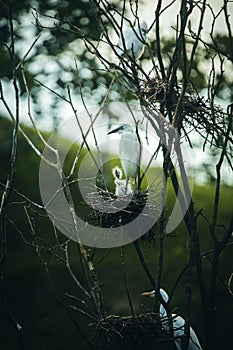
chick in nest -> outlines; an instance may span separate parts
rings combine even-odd
[[[131,185],[127,180],[123,179],[122,178],[122,170],[117,166],[112,169],[112,173],[114,177],[114,182],[116,186],[115,189],[115,195],[118,197],[122,197],[126,195],[132,194],[133,192]]]

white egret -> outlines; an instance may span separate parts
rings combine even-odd
[[[126,195],[130,194],[133,192],[132,189],[131,184],[128,183],[126,188],[126,180],[122,179],[122,170],[118,167],[117,166],[112,169],[112,173],[115,179],[114,182],[116,186],[115,191],[115,195],[118,197],[122,197]]]
[[[131,27],[122,33],[119,39],[118,44],[118,54],[121,56],[125,56],[126,58],[129,56],[135,60],[140,58],[144,51],[145,44],[147,32],[147,24],[144,20],[141,24],[137,24],[135,27]]]
[[[117,133],[121,134],[120,144],[119,148],[119,152],[121,163],[125,173],[126,179],[125,193],[127,193],[127,188],[129,180],[133,178],[135,179],[137,174],[139,170],[140,162],[141,145],[137,135],[135,131],[135,128],[128,124],[124,124],[119,127],[115,129],[108,132],[108,134]]]
[[[176,314],[172,314],[173,331],[174,335],[176,348],[179,350],[182,350],[182,338],[185,334],[185,320],[180,316]],[[190,329],[190,335],[188,347],[188,350],[201,350],[202,348],[196,334],[195,333],[191,326]],[[159,310],[161,319],[162,318],[167,318],[167,312],[162,304],[160,304],[160,310]],[[169,298],[167,293],[162,289],[160,289],[160,294],[165,303],[168,303]],[[154,290],[150,292],[146,292],[142,293],[142,296],[148,296],[153,297],[155,296],[155,292]],[[166,327],[168,330],[169,328],[168,323]]]

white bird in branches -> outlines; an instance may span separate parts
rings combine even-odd
[[[126,195],[131,194],[133,193],[132,189],[131,184],[128,183],[126,188],[126,180],[122,179],[122,170],[118,167],[117,166],[112,169],[112,173],[115,179],[114,182],[116,186],[115,191],[115,195],[118,197],[122,197]]]
[[[118,43],[118,54],[123,57],[130,57],[135,60],[139,59],[142,55],[144,51],[145,44],[147,32],[147,24],[144,20],[142,23],[130,28],[120,34],[120,37]]]
[[[176,314],[172,314],[173,331],[175,342],[176,347],[178,350],[182,350],[182,338],[184,337],[185,333],[185,320],[180,316]],[[190,329],[190,334],[189,339],[188,350],[201,350],[202,348],[196,334],[195,333],[191,326]],[[162,289],[160,289],[160,294],[165,303],[168,303],[169,298],[167,293]],[[160,317],[163,318],[167,318],[167,312],[162,304],[160,304]],[[146,292],[142,293],[142,296],[149,296],[153,298],[155,296],[155,292],[154,290],[150,292]],[[168,322],[165,328],[169,329]]]
[[[141,146],[138,136],[135,131],[135,128],[128,124],[124,124],[111,131],[107,134],[117,133],[121,134],[120,144],[119,149],[119,153],[122,166],[126,177],[125,195],[127,192],[128,183],[130,179],[135,179],[139,171],[140,166],[140,162]]]

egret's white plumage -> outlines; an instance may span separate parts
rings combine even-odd
[[[140,143],[137,135],[135,131],[135,128],[128,124],[124,124],[119,127],[109,132],[108,134],[116,133],[116,132],[121,134],[120,144],[119,149],[119,153],[121,162],[126,178],[126,188],[127,190],[128,181],[132,178],[136,178],[140,164]]]
[[[185,330],[185,320],[180,316],[176,314],[172,314],[173,330],[175,341],[176,347],[178,350],[182,350],[182,337],[184,336]],[[196,334],[195,333],[191,326],[190,329],[190,335],[188,347],[188,350],[202,350],[202,348]],[[162,289],[160,289],[160,294],[165,303],[168,303],[169,298],[167,293]],[[162,304],[160,304],[160,317],[163,318],[167,318],[167,312]],[[155,292],[154,290],[150,292],[146,292],[142,293],[143,296],[147,295],[151,297],[155,297]],[[168,325],[167,323],[167,328],[169,328]]]
[[[122,197],[126,195],[130,194],[133,192],[132,189],[131,184],[128,183],[126,187],[126,180],[122,179],[122,170],[118,167],[117,166],[112,169],[112,173],[115,179],[114,178],[114,182],[116,186],[115,191],[115,195],[118,197]]]
[[[140,58],[144,51],[145,44],[147,32],[147,24],[144,20],[142,23],[132,28],[132,27],[128,29],[122,33],[118,43],[118,54],[121,56],[125,56],[125,57],[129,56],[134,59],[136,60],[136,59]]]

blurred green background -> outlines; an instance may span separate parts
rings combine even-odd
[[[79,309],[89,312],[90,304],[80,292],[69,274],[63,261],[64,253],[62,244],[66,241],[66,237],[58,233],[55,234],[54,229],[45,212],[28,203],[16,193],[12,193],[6,212],[7,230],[6,258],[1,267],[1,293],[0,298],[1,318],[0,337],[2,350],[20,349],[19,337],[13,318],[23,327],[23,341],[25,349],[41,350],[70,349],[89,349],[79,330],[79,326],[86,336],[91,336],[95,328],[95,320],[81,313]],[[121,256],[122,252],[121,247],[112,249],[96,249],[94,260],[101,284],[107,315],[131,315],[122,276]],[[232,271],[232,246],[228,246],[222,254],[219,265],[216,304],[216,310],[218,341],[222,349],[230,349],[233,343],[232,324],[232,298],[227,290],[227,284]],[[189,237],[182,222],[172,235],[166,237],[164,243],[164,266],[161,285],[170,293],[179,274],[188,262]],[[39,161],[19,133],[15,183],[14,188],[25,195],[34,202],[41,203],[38,182],[38,171]],[[125,263],[127,282],[135,313],[139,314],[153,310],[153,299],[140,297],[141,292],[151,290],[151,286],[141,266],[133,245],[124,246]],[[5,183],[10,166],[9,159],[13,126],[7,119],[0,118],[0,182]],[[203,213],[208,217],[212,211],[214,192],[214,183],[208,183],[202,186],[195,184],[193,193],[196,211],[203,209]],[[141,242],[141,249],[154,276],[157,272],[159,248],[159,240],[155,231],[155,240]],[[191,323],[203,340],[203,320],[197,284],[194,275]],[[219,214],[219,222],[228,224],[232,211],[232,188],[223,185],[221,189],[221,202]],[[68,248],[71,268],[81,281],[86,284],[76,244],[69,241]],[[185,276],[182,276],[172,299],[171,306],[179,312],[184,313],[185,287]],[[198,224],[202,253],[212,249],[208,224],[201,218]],[[208,255],[204,255],[203,262],[207,278],[211,267]],[[172,210],[174,197],[170,189],[166,207],[167,211]],[[36,142],[33,131],[24,128]],[[75,325],[74,321],[78,323],[78,329]],[[223,232],[219,229],[220,237]]]

